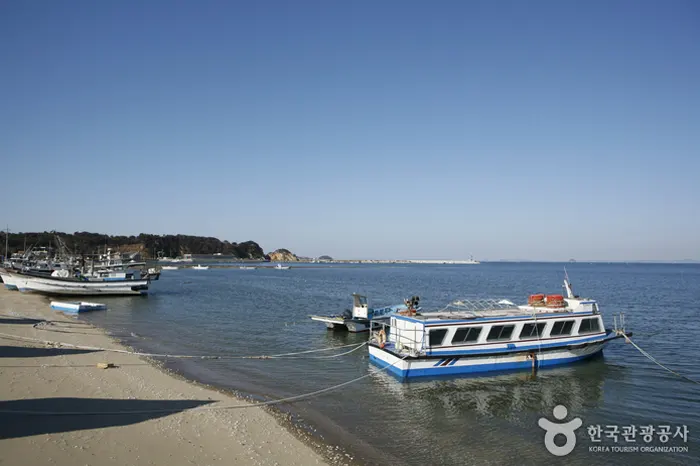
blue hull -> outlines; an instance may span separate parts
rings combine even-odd
[[[463,366],[455,366],[420,368],[402,370],[394,365],[390,366],[390,364],[370,354],[370,361],[377,366],[383,368],[388,368],[387,371],[400,379],[427,377],[456,376],[464,376],[488,373],[496,373],[518,371],[532,371],[532,361],[500,363],[492,363]],[[538,361],[537,368],[547,368],[570,364],[601,356],[603,351],[602,345],[599,350],[593,353],[582,356],[544,360]]]

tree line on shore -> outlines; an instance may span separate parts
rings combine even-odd
[[[161,255],[171,257],[180,256],[184,254],[218,254],[237,257],[243,259],[264,259],[265,255],[261,247],[255,241],[247,241],[240,243],[222,241],[217,238],[187,235],[158,235],[142,233],[136,236],[113,236],[99,233],[81,232],[70,233],[56,232],[43,232],[9,233],[9,236],[4,231],[0,235],[0,247],[3,253],[7,239],[8,254],[24,251],[31,247],[57,248],[57,236],[64,242],[70,253],[78,254],[92,254],[105,251],[106,247],[125,252],[140,252],[143,258],[155,258]]]

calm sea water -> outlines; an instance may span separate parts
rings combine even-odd
[[[340,443],[361,462],[371,464],[529,464],[557,462],[571,464],[700,464],[700,387],[664,371],[619,339],[608,345],[603,358],[560,369],[543,370],[535,376],[528,373],[403,383],[381,372],[342,389],[283,408],[296,414],[300,421],[328,441]],[[577,294],[597,299],[608,327],[612,325],[612,313],[624,312],[635,341],[662,362],[690,377],[700,381],[700,265],[487,263],[474,266],[420,265],[384,265],[295,267],[290,270],[254,270],[224,269],[165,271],[147,298],[108,298],[109,312],[91,314],[88,319],[141,350],[186,354],[234,354],[247,355],[281,353],[364,341],[368,335],[333,332],[307,318],[310,313],[336,314],[351,305],[351,292],[363,293],[376,306],[395,304],[412,295],[420,295],[423,308],[439,307],[458,297],[502,297],[521,303],[534,292],[560,293],[565,264]],[[352,379],[372,370],[365,348],[338,359],[176,361],[169,364],[190,378],[265,399],[272,399],[309,392]],[[545,416],[554,421],[551,410],[560,403],[568,408],[569,418],[580,417],[584,424],[577,432],[577,447],[564,459],[553,456],[543,446],[544,431],[538,427],[538,419]],[[637,432],[633,443],[605,436],[609,426],[673,426],[688,426],[688,442],[677,437],[663,444],[656,434],[650,444]],[[643,446],[688,446],[688,453],[642,453]],[[594,446],[640,447],[639,453],[589,451]],[[593,443],[586,431],[591,426],[600,425],[604,431],[602,443]]]

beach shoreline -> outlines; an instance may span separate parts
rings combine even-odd
[[[241,397],[186,378],[169,370],[159,361],[124,353],[73,349],[30,342],[21,338],[119,350],[127,349],[98,327],[51,310],[47,297],[0,289],[0,344],[0,452],[0,463],[16,465],[55,464],[60,466],[78,464],[167,464],[171,466],[194,464],[243,464],[268,465],[353,464],[353,460],[339,448],[323,443],[298,427],[280,410],[258,407],[232,408],[252,404]],[[11,414],[6,411],[43,411],[43,415]],[[100,369],[98,363],[111,363],[115,368]]]

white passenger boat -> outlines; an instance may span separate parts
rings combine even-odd
[[[527,305],[518,306],[507,300],[457,301],[436,312],[412,312],[408,315],[391,315],[389,325],[382,324],[382,329],[373,333],[369,345],[370,360],[402,379],[425,376],[463,375],[497,371],[540,368],[571,363],[599,355],[610,340],[623,338],[624,328],[605,329],[596,301],[575,296],[567,278],[564,283],[567,295],[532,295]]]
[[[77,313],[91,311],[104,310],[108,309],[106,305],[101,303],[87,302],[71,302],[51,301],[51,307],[52,309],[61,311],[69,313]]]
[[[329,330],[347,330],[353,333],[368,331],[371,325],[375,328],[383,322],[388,320],[390,316],[400,312],[406,312],[410,307],[417,308],[419,301],[419,297],[413,297],[404,304],[391,306],[380,308],[372,308],[368,307],[368,301],[366,296],[357,294],[353,294],[353,305],[352,310],[346,310],[343,314],[327,316],[314,315],[310,316],[312,320],[324,323]]]
[[[177,270],[180,268],[177,266],[163,266],[162,265],[161,270]]]
[[[192,269],[197,270],[208,270],[209,268],[209,266],[203,266],[198,264],[198,265],[191,267]]]

